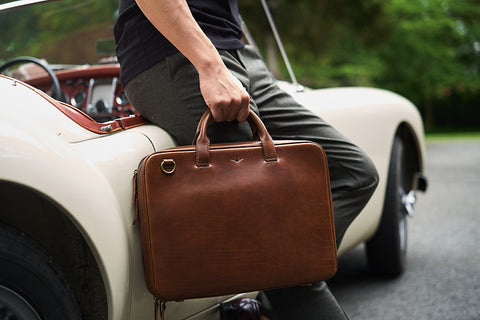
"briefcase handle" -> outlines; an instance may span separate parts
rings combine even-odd
[[[196,147],[196,165],[199,167],[209,166],[209,157],[210,141],[207,135],[207,129],[208,125],[212,119],[212,115],[209,108],[204,113],[199,121],[194,139]],[[248,122],[254,134],[254,138],[257,137],[261,142],[265,161],[268,162],[277,161],[277,156],[274,144],[272,139],[265,126],[259,117],[255,113],[250,110],[248,118]]]

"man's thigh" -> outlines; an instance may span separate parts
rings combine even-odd
[[[166,130],[176,141],[178,145],[191,145],[200,118],[207,108],[200,91],[198,72],[182,54],[178,53],[166,58],[157,64],[130,80],[124,88],[128,98],[137,111],[152,122]],[[208,135],[212,143],[220,142],[243,141],[251,139],[251,131],[247,122],[243,123],[232,122],[230,123],[211,123],[208,130]],[[238,62],[229,52],[220,51],[222,58],[232,72],[239,78],[246,82],[245,77],[241,75],[242,67]]]
[[[327,156],[329,167],[338,244],[339,244],[347,228],[367,202],[376,186],[377,178],[376,170],[370,159],[363,151],[324,120],[299,103],[289,94],[280,88],[256,52],[247,46],[239,52],[240,59],[244,65],[250,80],[249,92],[257,107],[260,117],[274,140],[307,140],[315,142],[322,146]]]

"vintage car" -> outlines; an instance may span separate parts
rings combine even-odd
[[[153,319],[153,299],[144,284],[138,226],[132,225],[135,209],[132,199],[132,177],[141,159],[152,152],[175,146],[174,140],[161,128],[148,123],[130,105],[118,81],[119,65],[112,58],[97,64],[59,66],[34,58],[7,59],[0,57],[3,61],[0,70],[0,91],[2,98],[0,117],[0,275],[0,319]],[[373,270],[382,275],[397,276],[405,270],[407,234],[406,216],[413,214],[416,190],[426,190],[426,181],[423,176],[425,153],[422,121],[416,108],[406,99],[394,93],[378,89],[357,87],[320,89],[299,88],[298,83],[278,82],[297,99],[327,121],[365,150],[372,158],[379,172],[380,183],[369,203],[348,230],[338,252],[339,256],[365,242],[368,261]],[[224,297],[215,297],[167,303],[166,319],[219,319],[218,307],[221,302],[243,297],[256,298],[256,292]],[[9,13],[12,7],[32,2],[31,0],[0,4],[0,15]],[[20,63],[19,69],[10,68]]]

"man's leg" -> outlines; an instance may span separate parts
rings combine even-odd
[[[378,176],[375,166],[366,154],[321,118],[295,101],[290,95],[279,88],[255,50],[249,46],[239,51],[239,59],[244,64],[249,80],[249,92],[258,109],[261,118],[274,140],[290,139],[307,140],[315,142],[322,146],[327,156],[329,166],[335,221],[337,244],[339,245],[347,228],[367,203],[376,187],[378,182]]]
[[[325,281],[305,286],[290,288],[284,288],[275,290],[271,290],[264,292],[269,304],[273,310],[267,310],[272,320],[347,320],[347,316],[330,291]]]
[[[274,139],[304,139],[317,142],[323,146],[327,154],[331,173],[337,242],[339,243],[346,229],[367,201],[376,184],[376,171],[371,162],[357,147],[350,143],[329,125],[294,101],[289,95],[278,89],[261,60],[245,50],[237,56],[223,51],[222,56],[227,66],[249,91],[252,97],[251,109],[260,115]],[[137,110],[153,122],[161,126],[175,138],[178,144],[190,144],[194,134],[198,120],[206,108],[198,88],[198,76],[187,60],[177,55],[168,58],[130,81],[125,90],[129,99]],[[282,319],[346,319],[345,315],[324,282],[310,286],[280,289],[265,292]],[[251,139],[248,124],[244,123],[215,124],[209,134],[212,141],[239,140]]]
[[[190,145],[195,134],[198,122],[207,107],[200,92],[198,73],[190,62],[181,54],[178,53],[168,57],[149,69],[138,75],[128,82],[124,89],[129,100],[137,111],[153,123],[157,124],[169,133],[176,141],[177,145]],[[247,122],[241,123],[234,122],[228,123],[218,123],[212,122],[208,129],[208,136],[212,143],[239,141],[247,141],[251,139],[251,131]],[[220,51],[222,58],[232,72],[245,79],[246,75],[241,66],[228,51]]]
[[[274,140],[288,139],[309,140],[320,144],[325,150],[329,166],[337,243],[339,245],[348,227],[370,199],[378,183],[378,175],[375,167],[367,155],[322,119],[296,102],[290,95],[279,89],[270,73],[257,53],[253,48],[248,47],[238,51],[238,58],[244,66],[249,80],[247,89],[256,105],[261,118]],[[300,319],[318,320],[323,319],[335,320],[348,318],[333,296],[325,282],[320,282],[308,286],[304,286],[265,291],[265,294],[280,320]]]

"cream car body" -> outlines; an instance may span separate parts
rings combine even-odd
[[[13,79],[1,76],[0,87],[4,101],[1,106],[0,121],[0,181],[2,188],[27,189],[20,194],[33,193],[41,197],[40,203],[47,202],[53,205],[47,207],[50,212],[44,211],[45,205],[33,206],[24,203],[18,206],[19,212],[1,211],[0,220],[28,233],[50,250],[52,245],[48,238],[65,241],[63,232],[42,219],[58,219],[61,215],[79,232],[87,249],[92,253],[96,266],[92,267],[90,272],[100,272],[108,309],[108,319],[150,319],[152,315],[152,298],[144,286],[138,234],[138,229],[132,225],[135,211],[132,201],[132,176],[140,160],[146,155],[154,151],[174,146],[174,142],[168,134],[159,127],[149,124],[108,134],[95,133],[79,125],[55,107],[43,93]],[[376,89],[360,88],[309,90],[292,93],[296,98],[332,124],[353,141],[362,147],[372,158],[379,172],[380,184],[370,202],[348,230],[343,243],[339,250],[340,254],[367,240],[375,233],[382,211],[390,151],[393,139],[399,128],[410,131],[419,171],[423,168],[424,151],[422,125],[418,112],[408,101],[392,93]],[[168,319],[182,319],[197,313],[193,320],[215,315],[215,306],[224,299],[219,297],[166,304]],[[292,88],[287,84],[281,83],[288,91]],[[32,232],[32,221],[38,230]],[[29,200],[19,198],[15,201]]]
[[[354,221],[347,231],[339,249],[340,255],[346,251],[369,239],[376,231],[381,217],[385,194],[390,158],[390,154],[395,135],[402,131],[407,132],[410,137],[406,142],[412,159],[416,162],[418,172],[423,172],[423,165],[425,157],[425,149],[423,129],[423,123],[418,111],[410,101],[392,92],[374,88],[352,87],[297,91],[295,86],[284,82],[279,84],[301,103],[329,122],[333,126],[353,142],[359,146],[372,158],[380,177],[379,184],[376,191],[363,211]]]

